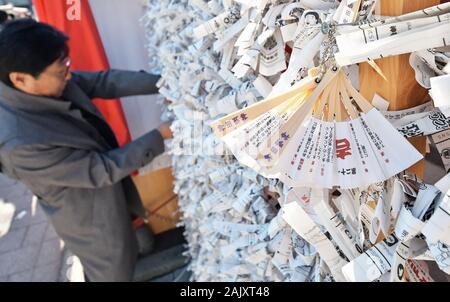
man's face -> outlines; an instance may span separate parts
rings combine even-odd
[[[51,97],[57,98],[61,96],[67,84],[71,77],[70,70],[71,61],[69,57],[57,60],[50,65],[36,78],[28,74],[18,73],[13,73],[10,75],[11,81],[16,88],[30,94],[38,96]]]

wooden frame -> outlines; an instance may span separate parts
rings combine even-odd
[[[361,94],[368,100],[372,100],[375,92],[390,102],[390,110],[400,110],[410,108],[425,103],[428,91],[417,84],[415,77],[414,71],[409,63],[409,53],[404,55],[387,58],[376,61],[386,76],[387,82],[379,75],[366,63],[360,65]],[[381,0],[381,7],[382,15],[394,16],[403,14],[439,4],[442,1],[436,0]],[[424,155],[426,151],[426,138],[424,137],[410,139],[411,143]],[[423,178],[424,170],[424,160],[413,166],[409,171]]]

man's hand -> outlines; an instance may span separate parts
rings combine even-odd
[[[161,135],[164,139],[169,139],[173,138],[173,133],[171,129],[170,130],[171,122],[167,122],[162,124],[158,127],[158,129]]]

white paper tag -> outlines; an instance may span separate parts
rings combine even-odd
[[[285,205],[283,209],[283,217],[288,224],[300,235],[313,245],[329,267],[336,281],[344,281],[343,276],[340,269],[347,263],[336,251],[332,243],[328,239],[320,230],[318,226],[312,221],[297,202],[292,202]]]
[[[375,94],[372,101],[372,105],[378,109],[378,110],[383,111],[388,111],[388,109],[390,105],[390,103],[379,95],[377,94]]]
[[[399,241],[394,235],[391,235],[383,241],[378,243],[374,246],[366,251],[360,256],[343,267],[342,271],[347,281],[356,282],[370,282],[375,280],[387,272],[391,269],[392,261],[395,251]]]

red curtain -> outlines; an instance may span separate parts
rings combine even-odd
[[[96,71],[109,69],[109,64],[103,46],[91,9],[87,0],[79,0],[80,6],[74,7],[76,1],[54,0],[33,0],[39,20],[49,24],[64,32],[70,37],[69,44],[73,70]],[[119,100],[94,100],[94,103],[103,115],[113,130],[120,145],[130,142],[131,138],[121,104]],[[78,18],[69,17],[68,14],[79,8]]]

